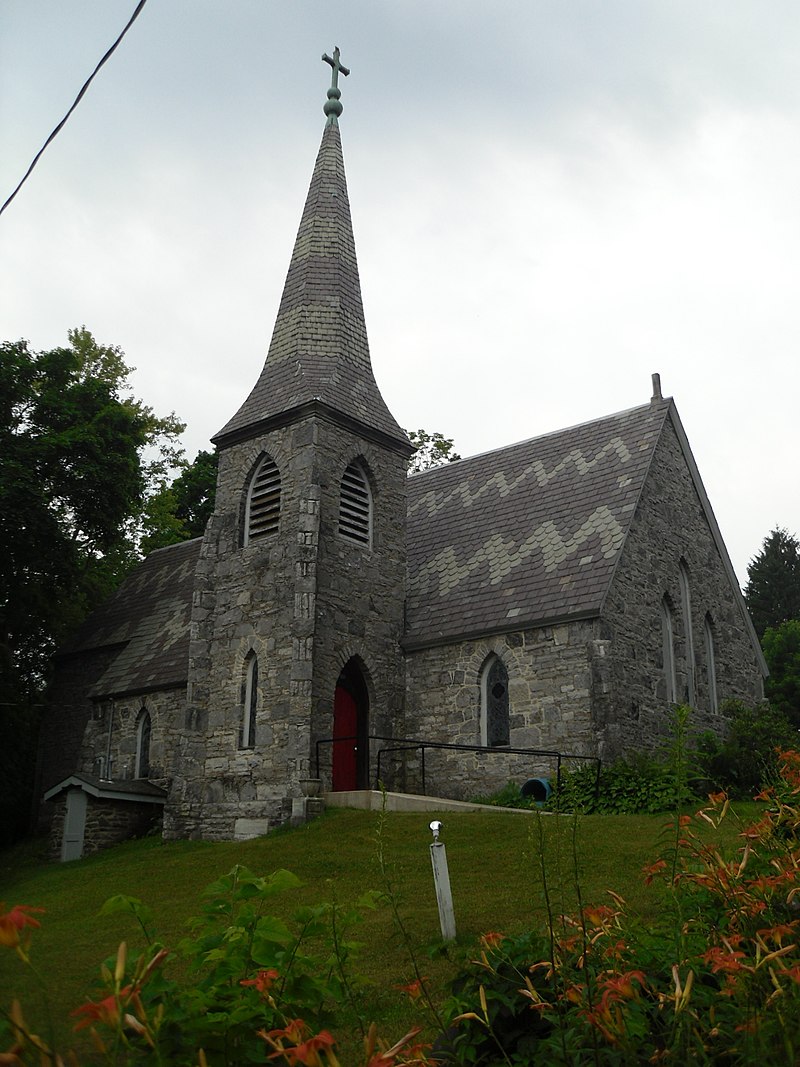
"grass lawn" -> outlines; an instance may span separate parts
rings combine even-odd
[[[70,1033],[69,1011],[87,998],[104,959],[112,955],[123,938],[135,951],[142,946],[141,931],[128,916],[97,916],[106,898],[119,893],[141,898],[154,910],[158,940],[172,947],[186,932],[186,919],[198,913],[203,887],[239,863],[262,875],[284,867],[302,879],[303,887],[276,898],[274,913],[288,920],[298,906],[333,900],[350,904],[368,889],[384,889],[377,860],[379,831],[400,911],[415,953],[439,1000],[444,999],[452,976],[475,952],[476,938],[490,930],[512,933],[543,924],[545,916],[542,870],[544,866],[554,911],[573,910],[576,900],[575,851],[578,881],[584,902],[603,902],[607,888],[621,894],[643,922],[656,916],[662,903],[657,889],[644,887],[641,869],[659,855],[667,816],[559,816],[494,812],[444,814],[442,840],[446,843],[458,933],[457,943],[442,954],[429,853],[429,814],[388,813],[384,816],[335,808],[307,826],[242,843],[162,842],[157,837],[131,842],[89,858],[66,864],[44,864],[39,841],[0,854],[0,901],[44,907],[41,930],[35,931],[31,958],[47,982],[53,1019],[62,1036]],[[366,913],[356,936],[364,944],[355,967],[369,982],[360,994],[362,1017],[377,1021],[381,1033],[392,1040],[421,1019],[406,997],[395,989],[414,978],[411,961],[387,906]],[[0,1002],[5,1009],[14,994],[22,999],[29,1022],[43,1027],[42,994],[11,951],[0,949]],[[733,817],[718,832],[721,849],[730,854],[737,846],[738,820]],[[341,1040],[357,1036],[356,1021],[342,1013],[337,1035]],[[736,814],[748,821],[755,815],[755,804],[739,805]]]

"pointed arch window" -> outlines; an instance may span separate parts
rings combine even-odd
[[[715,656],[715,646],[713,621],[710,614],[706,614],[704,624],[704,633],[707,671],[709,710],[713,713],[718,712],[718,699]]]
[[[339,531],[340,535],[348,540],[366,547],[371,547],[372,529],[372,495],[366,474],[360,464],[353,462],[347,468],[343,477],[340,490]]]
[[[498,656],[493,655],[487,661],[481,673],[481,718],[480,722],[481,744],[487,747],[498,747],[510,744],[510,714],[508,673],[504,663]]]
[[[685,560],[681,559],[679,565],[679,575],[685,646],[686,688],[686,700],[689,705],[694,706],[696,699],[695,672],[695,659],[692,618],[690,580],[688,567]]]
[[[671,605],[666,595],[662,598],[661,605],[662,639],[662,658],[667,702],[674,703],[676,699],[676,680],[674,646],[674,630]]]
[[[151,717],[147,709],[143,707],[138,714],[136,728],[136,756],[134,778],[148,778],[150,774]]]
[[[258,700],[258,661],[254,652],[246,659],[244,692],[239,748],[255,748],[256,713]]]
[[[245,526],[245,544],[277,533],[279,527],[281,492],[281,476],[276,464],[270,456],[265,456],[259,464],[250,482],[247,496]]]

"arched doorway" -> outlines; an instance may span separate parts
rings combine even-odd
[[[368,720],[369,701],[367,687],[361,670],[356,660],[352,659],[345,665],[337,681],[334,698],[334,715],[332,769],[332,791],[344,791],[368,788],[369,764]]]

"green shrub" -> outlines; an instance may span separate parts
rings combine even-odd
[[[652,757],[642,755],[618,760],[601,768],[599,790],[596,795],[596,773],[594,767],[582,767],[564,774],[557,792],[550,799],[548,806],[551,810],[577,811],[607,814],[654,814],[671,811],[685,800],[684,789],[676,784],[674,772],[670,766]]]
[[[722,703],[721,710],[729,722],[728,733],[722,741],[711,734],[703,734],[700,740],[700,759],[703,774],[719,789],[723,789],[735,798],[752,799],[777,773],[777,751],[797,744],[797,732],[782,711],[765,702],[755,707],[750,707],[740,701],[729,700]]]
[[[474,803],[510,808],[527,809],[535,807],[535,803],[528,798],[522,796],[520,784],[510,780],[505,786],[491,794],[482,794],[473,798]]]
[[[679,706],[674,709],[669,736],[658,755],[635,754],[602,766],[598,784],[595,766],[586,765],[562,773],[558,788],[547,805],[552,810],[607,814],[653,814],[674,811],[692,799],[691,783],[696,761],[689,744],[691,709],[687,706]]]

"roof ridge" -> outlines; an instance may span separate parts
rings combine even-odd
[[[590,419],[499,446],[425,470],[409,473],[409,480],[415,481],[422,477],[454,469],[471,462],[516,448],[592,426],[640,411],[651,410],[662,406],[666,410],[673,401],[671,396],[660,399],[614,412],[607,415]]]

